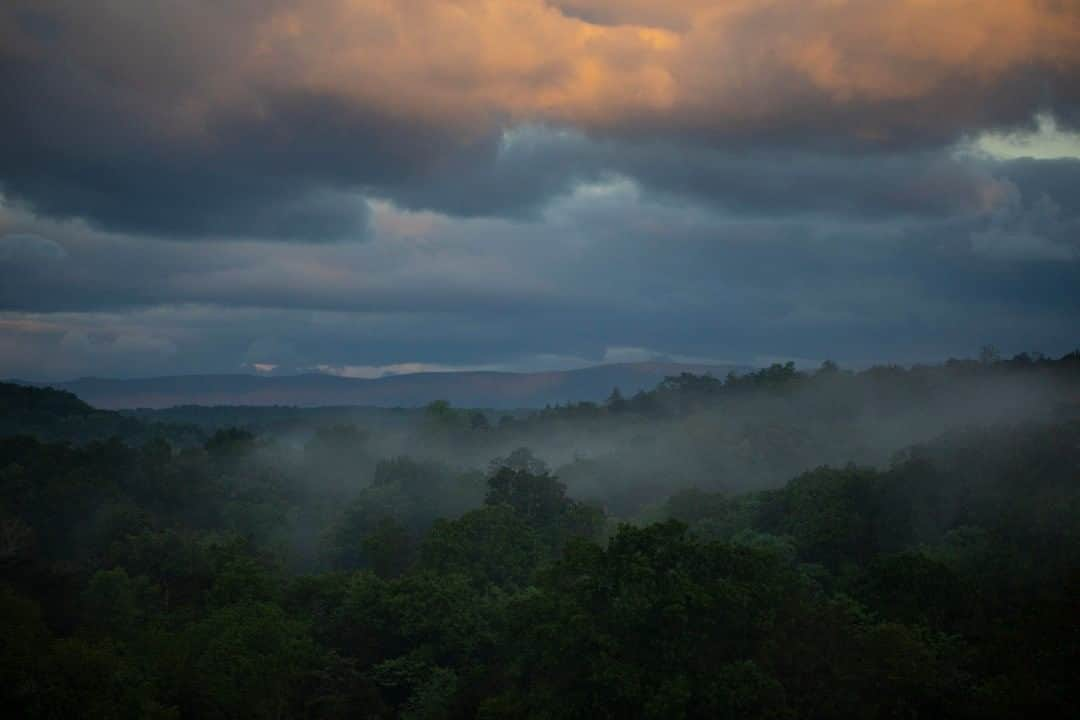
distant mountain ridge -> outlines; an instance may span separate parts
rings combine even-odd
[[[381,407],[418,407],[440,398],[458,406],[500,409],[542,407],[548,404],[584,401],[603,401],[615,386],[626,396],[654,387],[667,376],[686,372],[724,377],[729,371],[744,372],[748,367],[732,365],[706,365],[660,362],[601,365],[574,370],[526,373],[483,371],[437,372],[392,375],[374,379],[350,378],[324,374],[269,376],[242,374],[196,375],[127,379],[84,378],[56,383],[23,383],[66,390],[92,406],[105,409],[164,408],[181,405],[316,406],[363,405]]]

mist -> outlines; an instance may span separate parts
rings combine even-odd
[[[492,460],[526,447],[566,483],[572,496],[608,503],[639,494],[645,502],[662,499],[675,490],[689,487],[734,492],[774,488],[805,468],[849,464],[885,468],[898,450],[936,438],[952,429],[1048,421],[1074,410],[1080,399],[1078,378],[1051,365],[984,364],[960,360],[946,366],[876,367],[856,373],[830,366],[809,373],[780,365],[727,379],[708,376],[672,377],[653,391],[626,398],[600,403],[577,403],[511,413],[433,404],[425,408],[383,412],[374,422],[343,409],[325,418],[317,411],[299,411],[285,428],[266,423],[259,408],[241,411],[242,426],[260,434],[293,462],[319,464],[318,474],[339,478],[343,488],[362,488],[372,481],[376,459],[404,456],[482,472]],[[169,410],[149,417],[173,418]],[[358,451],[367,461],[357,462]]]
[[[1073,680],[1061,670],[1077,646],[1064,629],[1075,615],[1080,519],[1080,352],[1055,359],[1025,354],[1004,361],[987,348],[977,360],[847,371],[828,361],[812,372],[784,363],[721,378],[684,372],[628,397],[615,387],[607,400],[511,411],[456,407],[441,399],[416,408],[183,407],[119,412],[94,409],[68,392],[0,383],[0,603],[7,617],[3,658],[16,678],[4,699],[36,716],[81,715],[189,717],[505,717],[577,717],[592,701],[578,694],[584,682],[606,717],[672,717],[877,717],[904,714],[959,718],[1008,717],[1016,707],[1039,706],[1043,717],[1068,717]],[[688,693],[665,694],[678,677],[695,678]],[[610,683],[609,672],[639,678],[630,687]]]
[[[439,400],[419,408],[181,408],[127,413],[146,422],[189,423],[208,436],[234,426],[252,434],[249,462],[272,473],[301,499],[286,523],[276,528],[276,542],[288,549],[294,569],[327,569],[335,566],[333,545],[345,522],[360,523],[358,543],[365,532],[392,520],[417,542],[437,519],[453,519],[483,505],[485,478],[507,458],[523,453],[564,486],[568,497],[603,511],[609,525],[662,519],[667,499],[691,489],[730,497],[779,488],[804,471],[824,466],[888,469],[900,453],[958,430],[1019,427],[1075,416],[1080,399],[1080,381],[1072,354],[1058,361],[1024,355],[1004,361],[991,354],[981,360],[953,360],[941,366],[877,366],[861,371],[844,370],[829,361],[816,371],[798,371],[791,363],[721,378],[688,374],[670,377],[655,388],[625,398],[616,387],[605,403],[584,402],[515,411],[457,408]],[[362,553],[352,557],[351,565],[364,566]]]
[[[1080,702],[1080,83],[1080,0],[407,0],[233,0],[229,2],[2,0],[0,15],[0,708],[9,718],[138,720],[1072,720]]]

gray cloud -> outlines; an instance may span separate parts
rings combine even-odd
[[[174,242],[109,235],[74,224],[43,221],[8,211],[8,224],[23,223],[65,248],[66,261],[20,265],[0,294],[5,337],[19,337],[0,374],[110,374],[240,370],[257,361],[289,369],[429,363],[447,367],[535,367],[542,356],[601,360],[618,356],[618,348],[651,348],[653,354],[749,362],[760,356],[835,357],[847,362],[936,359],[994,342],[1008,353],[1030,348],[1059,353],[1070,349],[1080,302],[1080,262],[1030,253],[1000,255],[972,241],[976,233],[1061,219],[1038,202],[1009,210],[1020,216],[872,221],[811,218],[746,218],[655,198],[627,180],[581,186],[531,221],[462,219],[374,204],[372,237],[367,243],[306,246],[268,242]],[[50,362],[33,364],[44,353]]]
[[[945,213],[977,203],[985,177],[979,169],[939,156],[966,132],[1027,124],[1038,109],[1053,110],[1065,126],[1076,118],[1080,56],[1069,42],[1080,15],[1036,1],[989,8],[977,18],[948,2],[938,9],[875,3],[836,7],[802,3],[742,3],[721,13],[709,2],[530,1],[513,10],[490,13],[484,0],[470,0],[454,15],[425,0],[392,11],[377,3],[324,0],[188,4],[119,2],[102,8],[60,1],[14,1],[0,15],[0,83],[7,91],[0,122],[0,189],[44,215],[81,218],[109,230],[177,237],[251,237],[309,241],[363,238],[366,228],[365,205],[345,199],[357,193],[392,199],[400,205],[470,216],[527,217],[578,182],[623,173],[650,187],[741,210],[769,212]],[[483,43],[463,46],[452,39],[456,24]],[[938,27],[963,26],[963,34],[939,38]],[[1026,30],[1011,39],[995,35],[1006,26]],[[918,44],[896,34],[920,31]],[[579,77],[583,66],[597,77],[587,83]]]
[[[83,3],[12,0],[0,14],[0,375],[33,377],[238,370],[259,362],[284,368],[537,367],[653,355],[751,362],[755,357],[832,357],[850,362],[934,359],[994,342],[1004,350],[1070,351],[1080,311],[1080,156],[1069,143],[1080,120],[1080,54],[1074,41],[1080,18],[1070,3],[992,3],[974,17],[966,3],[739,3],[582,0],[459,3],[320,0]],[[1057,119],[1054,154],[1042,153],[1035,117]],[[986,153],[987,130],[1036,156]]]
[[[41,263],[50,263],[65,259],[67,254],[63,247],[51,240],[32,234],[11,234],[0,237],[0,261],[14,266],[25,265],[35,265]]]

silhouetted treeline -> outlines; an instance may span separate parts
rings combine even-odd
[[[206,435],[195,425],[151,420],[146,422],[114,412],[95,409],[68,392],[0,382],[0,437],[24,434],[44,439],[81,443],[106,440],[116,437],[128,442],[139,444],[155,438],[166,438],[177,444],[198,444],[205,440]]]

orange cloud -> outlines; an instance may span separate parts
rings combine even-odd
[[[153,98],[158,120],[183,129],[222,112],[258,113],[265,90],[298,90],[332,96],[389,114],[473,128],[508,119],[564,122],[595,129],[635,125],[723,129],[787,123],[792,114],[848,112],[885,104],[911,122],[926,122],[921,101],[936,99],[936,112],[979,119],[982,105],[1000,103],[1000,85],[1018,73],[1042,73],[1066,78],[1080,74],[1080,4],[1073,0],[575,0],[283,0],[227,3],[113,2],[104,5],[51,0],[12,0],[16,12],[0,14],[0,38],[23,53],[48,52],[18,21],[18,9],[59,18],[65,30],[64,53],[103,79],[135,94],[131,105],[141,107],[140,97]],[[888,137],[892,122],[886,114],[851,130],[865,138]]]
[[[956,107],[937,110],[975,116],[979,105],[1011,74],[1041,69],[1048,73],[1080,73],[1080,6],[1072,2],[1050,3],[1040,0],[729,0],[722,2],[695,0],[580,0],[573,2],[482,0],[433,1],[429,0],[311,0],[287,5],[258,25],[251,66],[293,83],[404,113],[469,124],[494,117],[565,122],[595,128],[635,123],[717,128],[786,121],[789,115],[811,109],[829,112],[887,103],[919,106],[920,100],[953,96]],[[880,128],[857,128],[864,137],[888,136],[890,121],[879,117]]]

